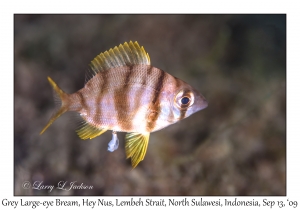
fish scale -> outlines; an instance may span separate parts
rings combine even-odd
[[[144,158],[147,150],[150,133],[161,129],[177,122],[207,107],[208,104],[205,98],[195,89],[185,82],[150,64],[150,58],[148,54],[138,43],[130,41],[113,48],[108,51],[101,53],[92,60],[90,65],[91,69],[86,76],[86,82],[83,88],[72,94],[68,94],[61,90],[49,76],[48,79],[58,97],[62,101],[57,111],[51,118],[40,134],[44,133],[45,131],[59,116],[68,111],[75,111],[81,115],[83,122],[76,132],[81,139],[91,139],[100,135],[108,130],[113,130],[112,139],[108,145],[108,151],[112,152],[118,148],[119,140],[117,137],[117,132],[127,132],[126,136],[125,149],[127,158],[131,158],[133,168],[137,166]]]

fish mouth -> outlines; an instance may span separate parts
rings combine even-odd
[[[204,96],[202,94],[198,93],[195,96],[195,101],[193,105],[195,109],[194,111],[197,112],[195,111],[199,111],[206,108],[208,106],[208,102]]]
[[[205,109],[208,105],[208,101],[202,96],[203,97],[201,102],[200,103],[200,110]]]

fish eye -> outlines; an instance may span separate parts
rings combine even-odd
[[[181,109],[186,109],[191,106],[194,102],[194,95],[192,91],[188,90],[184,90],[186,89],[179,91],[175,97],[174,100],[176,106]]]
[[[184,97],[182,98],[181,99],[181,103],[185,105],[189,103],[190,99],[188,97]]]

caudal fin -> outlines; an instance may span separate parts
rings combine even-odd
[[[68,106],[66,102],[68,97],[68,94],[67,94],[59,88],[55,82],[49,77],[48,76],[48,80],[52,87],[53,87],[54,91],[54,97],[56,101],[59,104],[57,110],[54,114],[50,119],[48,123],[43,129],[40,133],[40,135],[44,133],[47,128],[61,115],[67,111],[68,111]]]

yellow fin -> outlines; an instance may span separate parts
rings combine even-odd
[[[138,163],[144,159],[147,150],[149,139],[150,133],[143,134],[141,133],[127,133],[125,139],[126,137],[126,143],[125,147],[127,159],[128,158],[132,157],[131,158],[132,167],[135,168],[138,164]]]
[[[108,130],[109,129],[103,128],[98,128],[91,125],[85,122],[80,128],[76,130],[76,132],[80,138],[84,140],[89,139],[95,138],[96,137],[102,134]]]
[[[121,43],[117,48],[117,46],[110,50],[103,53],[101,53],[92,60],[90,65],[93,75],[94,75],[102,71],[104,71],[113,68],[123,66],[130,66],[138,64],[141,64],[150,65],[150,58],[148,54],[144,49],[143,47],[140,47],[138,43],[130,41],[129,44],[126,42],[122,45]]]
[[[68,111],[68,106],[67,102],[68,94],[67,94],[59,88],[57,84],[49,77],[48,76],[48,80],[54,91],[54,98],[56,101],[58,106],[55,113],[53,115],[46,126],[43,129],[40,133],[40,135],[44,133],[47,128],[60,116],[67,111]]]

